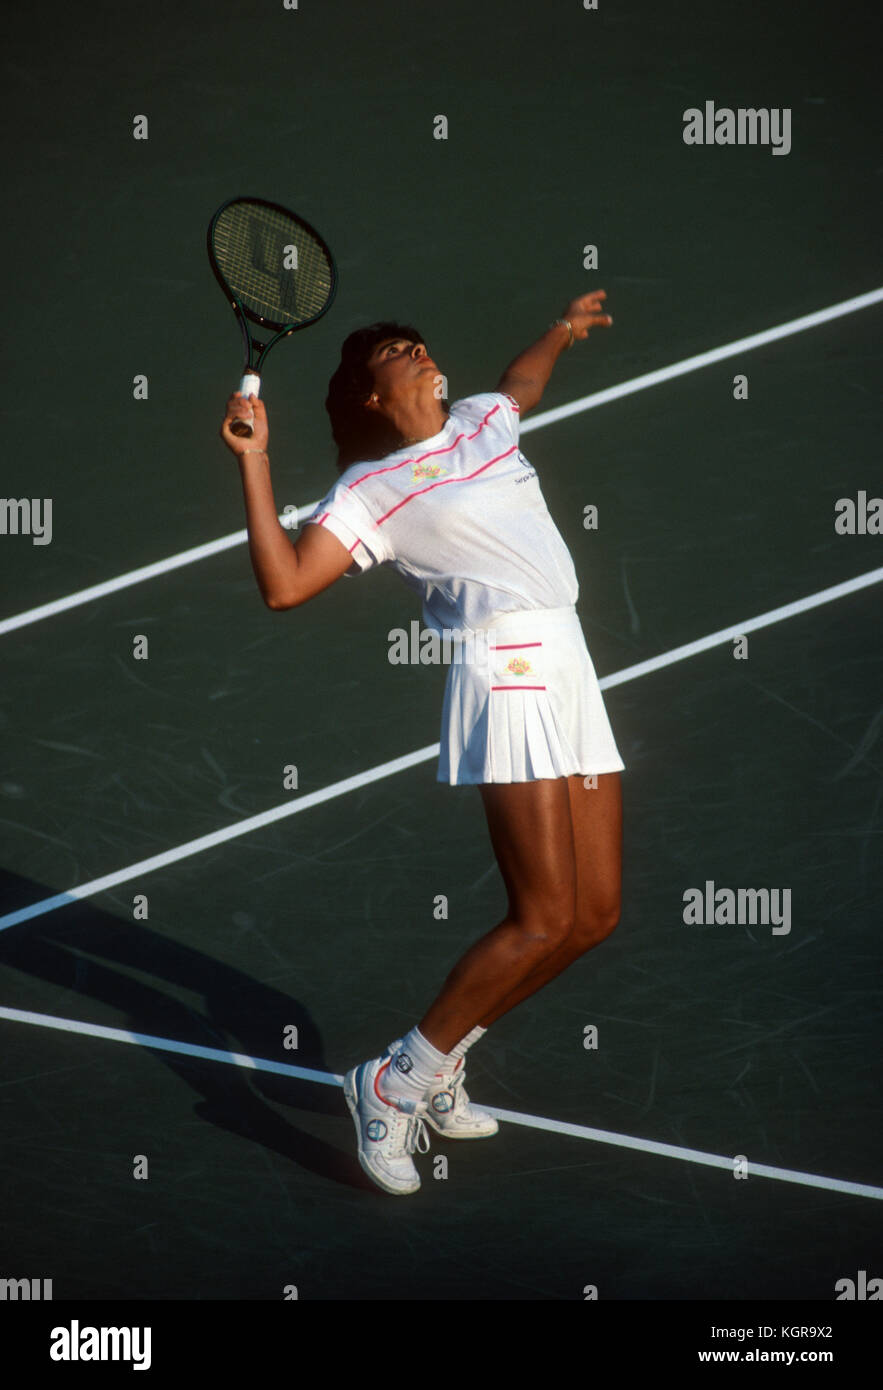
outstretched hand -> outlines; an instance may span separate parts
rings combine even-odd
[[[571,301],[561,316],[571,322],[574,340],[583,340],[587,338],[591,328],[600,326],[607,327],[613,324],[613,319],[609,314],[602,312],[602,301],[606,299],[606,292],[602,289],[584,295]]]

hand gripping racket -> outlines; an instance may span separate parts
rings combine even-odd
[[[239,389],[245,395],[260,395],[262,362],[277,341],[317,321],[329,309],[337,288],[337,273],[331,253],[323,239],[305,220],[277,204],[262,199],[238,197],[223,204],[212,217],[206,238],[210,265],[239,322],[246,356],[244,372]],[[230,430],[239,437],[250,437],[253,431],[253,418],[234,421]],[[272,334],[266,342],[252,338],[249,322]]]

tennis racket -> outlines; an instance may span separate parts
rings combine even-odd
[[[256,198],[239,197],[227,201],[212,215],[207,234],[207,248],[211,267],[240,324],[245,352],[245,366],[239,389],[244,395],[260,395],[263,360],[276,342],[316,322],[330,307],[337,288],[337,273],[330,250],[321,236],[301,217],[275,203]],[[239,438],[252,436],[254,415],[250,419],[237,419],[230,428]],[[253,337],[248,324],[254,324],[272,336],[262,342]]]

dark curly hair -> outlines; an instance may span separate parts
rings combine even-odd
[[[380,459],[401,446],[401,437],[392,425],[378,413],[364,409],[373,388],[372,374],[366,364],[373,349],[386,338],[402,338],[413,343],[426,342],[423,336],[414,326],[383,320],[351,333],[343,343],[340,363],[329,383],[325,407],[330,418],[332,434],[338,449],[337,466],[341,473],[354,462]]]

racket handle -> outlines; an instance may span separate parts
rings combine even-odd
[[[246,396],[255,395],[260,396],[261,377],[254,372],[246,371],[242,378],[238,389],[240,393]],[[231,433],[240,438],[250,438],[253,432],[254,416],[252,411],[252,416],[235,420],[230,427]]]

